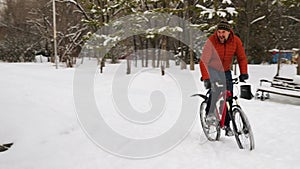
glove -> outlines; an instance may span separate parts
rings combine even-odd
[[[240,82],[245,82],[245,79],[246,81],[249,77],[249,75],[248,74],[241,74],[239,77]]]
[[[204,86],[206,89],[210,89],[211,87],[211,83],[209,79],[205,80],[204,81]]]

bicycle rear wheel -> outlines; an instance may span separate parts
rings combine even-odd
[[[205,109],[206,109],[207,105],[207,104],[205,101],[201,103],[200,108],[200,120],[202,127],[203,130],[205,135],[209,141],[215,141],[219,140],[220,136],[220,128],[218,120],[216,120],[214,124],[208,123],[207,124],[206,117],[207,117]]]
[[[245,114],[239,106],[233,108],[232,120],[233,124],[233,128],[235,135],[236,140],[238,145],[240,149],[247,149],[252,150],[255,148],[254,139],[253,133],[249,122],[248,119]]]

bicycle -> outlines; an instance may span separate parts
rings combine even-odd
[[[241,107],[238,103],[238,97],[233,95],[229,90],[223,90],[224,85],[217,82],[212,83],[212,88],[208,90],[205,95],[201,94],[195,94],[191,97],[198,96],[204,99],[200,105],[200,121],[205,135],[209,141],[219,141],[221,133],[221,129],[225,129],[225,119],[226,113],[229,113],[229,117],[231,120],[231,124],[236,141],[240,149],[247,149],[252,150],[255,148],[254,139],[253,133],[248,119]],[[213,114],[215,119],[213,123],[207,121],[207,115],[206,110],[208,99],[212,89],[222,89],[222,90],[217,98],[217,101],[213,109]],[[238,78],[234,78],[231,82],[235,85],[239,83]]]

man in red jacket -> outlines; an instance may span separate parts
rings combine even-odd
[[[217,25],[217,29],[214,34],[209,37],[203,48],[202,54],[200,62],[200,68],[202,76],[200,79],[204,81],[204,85],[206,89],[210,89],[213,82],[226,82],[227,90],[233,91],[232,77],[230,68],[234,57],[236,55],[240,70],[240,81],[248,80],[247,63],[247,58],[240,38],[235,35],[231,29],[230,24],[226,21],[222,21]],[[209,102],[206,110],[208,114],[208,118],[213,113],[209,113],[210,105],[215,103],[217,99],[218,93],[213,93],[215,94],[210,94]],[[229,126],[230,120],[229,116],[226,114],[225,125],[226,136],[232,136],[233,133]],[[213,95],[215,97],[210,97]]]

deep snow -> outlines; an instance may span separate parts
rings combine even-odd
[[[240,99],[241,104],[247,114],[252,126],[255,138],[256,149],[251,152],[239,149],[233,137],[225,137],[223,133],[219,142],[208,142],[205,138],[196,116],[195,122],[191,131],[181,143],[166,153],[155,157],[137,160],[119,157],[104,151],[91,141],[80,125],[74,104],[73,93],[73,81],[75,68],[67,68],[61,67],[57,70],[51,63],[0,63],[0,127],[0,143],[14,142],[13,147],[8,151],[0,153],[0,169],[56,169],[60,168],[67,169],[92,169],[101,168],[110,169],[114,168],[131,169],[146,169],[159,168],[166,169],[183,168],[194,169],[198,168],[207,169],[225,168],[230,169],[266,169],[280,169],[284,168],[289,169],[298,168],[299,164],[300,145],[298,143],[300,137],[298,129],[300,128],[300,100],[271,94],[271,100],[262,101],[253,99],[249,100]],[[162,79],[157,69],[152,72],[147,71],[143,76],[136,76],[135,81],[131,82],[131,87],[137,90],[130,90],[129,98],[136,108],[146,112],[149,107],[149,91],[156,89],[162,90],[167,96],[167,105],[165,109],[167,114],[161,117],[162,122],[158,121],[150,125],[134,125],[132,129],[128,122],[123,122],[118,113],[107,111],[102,115],[113,128],[123,134],[133,137],[157,136],[173,125],[180,112],[173,111],[182,105],[173,104],[181,93],[177,91],[173,93],[172,89],[176,89],[176,84],[167,76]],[[95,76],[95,97],[98,106],[108,111],[113,105],[111,97],[112,76],[117,69],[118,65],[108,65],[104,70],[104,74]],[[259,84],[259,78],[265,78],[272,79],[276,72],[276,65],[249,65],[249,72],[250,78],[247,82],[251,84],[253,93]],[[295,75],[296,65],[282,65],[280,75],[291,77]],[[198,85],[198,92],[204,92],[202,85],[198,80],[200,76],[199,67],[192,73]],[[147,91],[141,85],[147,84]],[[178,67],[171,67],[167,72]],[[154,79],[159,79],[157,84]]]

